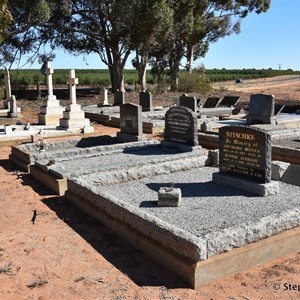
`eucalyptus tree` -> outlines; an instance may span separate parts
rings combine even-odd
[[[246,17],[249,13],[254,12],[258,14],[267,11],[271,5],[271,0],[232,0],[228,1],[222,0],[204,0],[200,1],[194,0],[169,0],[169,4],[173,11],[173,25],[172,34],[165,44],[162,44],[162,51],[168,51],[168,54],[164,56],[168,61],[171,79],[171,89],[175,91],[181,62],[183,58],[187,58],[189,70],[192,66],[192,60],[203,56],[208,50],[211,43],[215,42],[219,39],[234,33],[239,33],[240,27],[241,19]]]
[[[40,0],[29,0],[25,1],[19,0],[1,0],[0,5],[0,40],[1,44],[0,51],[0,63],[11,63],[19,57],[24,54],[38,49],[38,46],[41,40],[40,39],[39,28],[51,17],[51,8],[49,4],[52,1]]]

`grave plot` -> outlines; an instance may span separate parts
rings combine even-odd
[[[178,169],[186,167],[189,163],[192,166],[206,163],[207,157],[202,155],[203,153],[201,147],[193,151],[181,153],[182,150],[170,153],[167,149],[168,145],[163,144],[163,146],[154,140],[149,140],[142,142],[135,142],[105,146],[99,146],[92,149],[76,149],[72,148],[65,150],[61,150],[50,151],[36,157],[34,165],[30,166],[30,172],[36,179],[41,181],[58,194],[63,195],[67,188],[67,178],[80,177],[85,175],[89,176],[94,173],[100,173],[104,180],[117,180],[114,178],[125,178],[130,175],[128,170],[132,167],[139,169],[138,177],[146,176],[154,165],[158,168],[158,172],[165,172],[165,169]],[[199,156],[203,156],[200,160]],[[142,175],[145,171],[146,175]]]
[[[300,191],[300,187],[279,182],[279,194],[265,197],[258,197],[251,193],[237,190],[233,188],[221,186],[212,182],[212,175],[219,170],[211,167],[200,167],[198,163],[195,167],[178,170],[174,172],[164,169],[163,171],[156,165],[149,166],[147,171],[145,165],[143,171],[134,166],[125,170],[112,170],[104,173],[100,172],[68,179],[68,189],[66,193],[67,198],[87,213],[98,219],[126,240],[166,267],[170,269],[187,281],[194,288],[220,277],[240,271],[299,250],[300,239],[300,203],[297,196]],[[179,207],[159,207],[157,204],[160,187],[170,187],[181,188],[181,203]],[[177,165],[172,162],[169,166],[173,165],[175,171]]]

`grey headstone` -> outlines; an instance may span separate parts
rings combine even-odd
[[[139,93],[139,102],[142,108],[142,111],[151,111],[153,107],[152,100],[152,94],[148,91],[143,91]]]
[[[247,117],[247,123],[250,124],[274,124],[275,120],[274,115],[275,103],[275,99],[273,95],[257,94],[253,94],[250,96],[249,113]]]
[[[291,164],[287,169],[285,173],[284,174],[281,179],[283,182],[295,185],[300,186],[300,175],[299,177],[300,171],[300,167],[299,165],[295,165]]]
[[[142,120],[142,110],[141,106],[134,104],[127,103],[120,106],[120,125],[121,133],[129,134],[138,136],[142,136],[143,131]]]
[[[125,104],[125,92],[118,90],[116,92],[115,90],[114,97],[114,105],[120,105]]]
[[[216,97],[208,97],[208,98],[205,103],[204,102],[203,108],[213,108],[217,107],[220,101],[220,98]]]
[[[219,129],[219,159],[220,173],[248,179],[261,183],[266,183],[271,181],[271,136],[266,131],[246,126],[226,126]]]
[[[179,99],[179,105],[185,107],[190,108],[192,111],[197,112],[197,99],[194,97],[190,97],[185,94],[183,94]]]
[[[177,207],[180,205],[181,199],[181,190],[180,188],[166,187],[162,187],[159,189],[158,196],[158,206],[165,207],[169,207],[169,206],[173,207]]]
[[[240,96],[225,96],[219,104],[218,107],[231,107],[235,106],[240,99]]]
[[[165,119],[165,127],[164,138],[166,141],[183,143],[191,146],[195,146],[199,145],[198,137],[197,120],[197,116],[195,112],[188,108],[179,106],[180,107],[172,107],[166,112]]]

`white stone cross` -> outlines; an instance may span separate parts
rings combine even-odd
[[[71,104],[76,104],[76,84],[78,84],[78,78],[75,78],[75,69],[74,71],[73,69],[69,71],[69,80],[68,80],[70,92],[70,96]]]
[[[47,61],[46,70],[45,68],[45,73],[47,77],[48,94],[49,96],[53,96],[53,90],[52,75],[54,72],[53,68],[51,68],[51,61]]]

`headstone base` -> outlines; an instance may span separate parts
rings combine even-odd
[[[18,113],[14,113],[8,112],[8,117],[11,118],[18,118]]]
[[[225,174],[219,173],[213,173],[213,179],[212,177],[213,182],[221,185],[226,186],[253,193],[264,197],[264,196],[273,195],[277,194],[279,191],[279,183],[276,181],[272,181],[264,184],[262,183],[258,183],[244,179],[239,178]]]
[[[146,139],[146,137],[142,135],[143,136],[138,136],[124,133],[118,132],[117,133],[117,141],[122,143],[129,142],[141,141]]]
[[[70,129],[75,128],[73,129],[78,128],[91,127],[89,119],[85,118],[77,118],[67,119],[61,118],[59,122],[59,127]]]
[[[179,143],[166,141],[161,141],[161,146],[164,150],[165,151],[170,153],[187,152],[198,151],[202,150],[202,146],[192,146]]]
[[[181,189],[179,188],[166,187],[162,187],[159,189],[158,196],[158,206],[165,207],[177,207],[180,205],[181,199]]]
[[[48,114],[42,113],[38,114],[38,124],[43,125],[59,125],[59,121],[62,117],[62,110],[61,113],[57,114],[52,114],[46,113]]]

